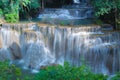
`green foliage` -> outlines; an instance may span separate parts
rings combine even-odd
[[[96,19],[95,24],[100,25],[104,24],[103,23],[100,19]]]
[[[28,5],[30,5],[30,9],[36,9],[40,7],[40,3],[39,0],[31,0],[31,4]]]
[[[25,8],[29,9],[28,8],[29,3],[30,5],[30,0],[22,0],[19,2],[20,6],[20,10],[24,12]]]
[[[0,0],[0,17],[4,17],[7,22],[18,22],[19,18],[19,13],[20,11],[24,14],[29,12],[31,9],[35,9],[39,7],[40,6],[39,1],[40,0]]]
[[[9,14],[5,14],[5,18],[7,22],[17,22],[19,18],[19,16],[15,13],[7,13]]]
[[[1,8],[0,10],[0,18],[2,18],[3,14],[3,12]]]
[[[26,75],[25,73],[21,72],[21,70],[14,65],[10,65],[8,62],[4,61],[5,62],[0,62],[0,80],[107,80],[108,76],[101,74],[95,74],[91,72],[90,68],[88,68],[84,63],[83,65],[79,67],[71,66],[66,62],[65,62],[63,66],[59,65],[47,66],[42,67],[42,68],[39,73],[30,75]],[[109,80],[120,80],[120,72],[118,73],[113,77]]]
[[[15,65],[9,65],[9,63],[7,62],[0,62],[0,80],[19,80],[19,79],[21,75],[21,70],[20,69],[15,67]]]
[[[35,15],[36,12],[38,12],[39,8],[41,4],[40,4],[39,0],[24,0],[27,2],[23,3],[20,3],[23,5],[20,5],[20,16],[23,16],[21,17],[27,19],[31,18],[31,15]]]
[[[34,77],[29,75],[30,74],[27,74],[21,71],[21,69],[16,67],[16,66],[12,64],[10,65],[8,61],[3,61],[5,62],[0,62],[0,80],[34,80]]]
[[[120,8],[120,0],[92,0],[92,4],[94,5],[95,11],[95,15],[98,16],[106,14],[108,14],[112,9],[113,11],[117,9],[119,10]]]
[[[18,1],[20,0],[10,0],[12,1],[8,0],[0,0],[0,7],[3,13],[2,17],[4,17],[5,18],[7,22],[17,22],[19,18],[19,17],[18,14],[19,16],[19,12],[18,9],[19,11],[19,6]]]
[[[66,23],[65,21],[61,21],[60,24],[61,25],[63,26],[67,24]]]
[[[58,65],[54,66],[50,66],[43,68],[45,69],[40,70],[40,72],[36,75],[34,80],[107,80],[107,76],[105,76],[101,74],[94,74],[90,71],[89,67],[88,69],[85,65],[83,65],[79,67],[72,67],[67,63],[65,63],[64,66]]]
[[[120,80],[120,72],[118,73],[113,77],[112,76],[112,80]]]
[[[116,28],[116,29],[120,29],[120,27],[118,26],[120,26],[118,22],[119,20],[120,22],[120,14],[119,16],[120,12],[120,0],[92,0],[92,4],[94,5],[95,11],[95,15],[98,17],[102,15],[108,14],[108,15],[112,13],[113,14],[110,16],[114,16],[114,24]]]

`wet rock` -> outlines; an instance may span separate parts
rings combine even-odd
[[[0,25],[1,27],[4,22],[5,24],[5,20],[4,19],[0,19]]]
[[[1,33],[0,36],[0,50],[2,47],[2,42]]]
[[[44,45],[42,42],[38,42],[36,43],[32,43],[28,46],[27,47],[27,51],[25,57],[24,55],[25,65],[33,69],[35,68],[38,69],[41,67],[39,66],[45,66],[51,63],[52,63],[53,58],[51,57],[53,57],[49,51]]]
[[[21,53],[19,45],[17,43],[13,43],[9,48],[9,50],[11,53],[14,59],[20,59],[21,57]]]
[[[42,66],[39,68],[43,70],[47,69],[47,66]]]
[[[102,30],[113,30],[114,29],[112,25],[108,24],[103,24],[102,26]]]
[[[47,66],[40,66],[40,69],[47,69]],[[52,66],[54,67],[59,65],[54,63],[53,63],[49,65]]]

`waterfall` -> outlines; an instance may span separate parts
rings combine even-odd
[[[73,2],[79,4],[80,2],[80,0],[73,0]]]
[[[46,8],[41,14],[40,13],[38,17],[39,21],[46,23],[55,24],[60,24],[64,22],[66,23],[64,24],[71,24],[71,25],[75,23],[77,23],[81,24],[87,22],[89,23],[89,21],[81,20],[83,19],[87,19],[85,20],[90,19],[91,19],[91,21],[95,19],[93,19],[94,17],[94,11],[92,6],[89,5],[91,4],[87,5],[85,5],[89,3],[87,2],[84,0],[82,0],[80,3],[80,0],[74,0],[73,2],[76,4],[66,5],[62,6],[62,8]]]
[[[69,62],[71,64],[69,65],[78,66],[82,65],[82,59],[84,59],[84,63],[89,66],[92,70],[92,71],[96,73],[111,74],[120,71],[120,58],[119,60],[120,54],[120,32],[109,31],[105,32],[101,30],[103,29],[99,26],[73,27],[75,28],[70,27],[66,27],[44,26],[45,25],[40,26],[35,24],[21,24],[9,25],[2,24],[3,28],[1,28],[0,33],[0,48],[1,46],[0,53],[0,60],[2,60],[2,61],[7,59],[13,62],[17,59],[18,60],[17,64],[22,64],[23,68],[38,69],[42,66],[52,65],[55,64],[59,64],[63,65],[65,61]]]

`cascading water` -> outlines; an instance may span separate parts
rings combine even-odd
[[[73,2],[79,4],[81,2],[78,0],[73,0]]]
[[[38,26],[35,24],[30,24],[24,25],[20,24],[12,25],[11,26],[3,24],[3,25],[0,31],[0,47],[1,45],[0,53],[0,60],[4,60],[8,59],[14,62],[14,60],[18,59],[19,63],[23,65],[24,67],[25,68],[38,69],[42,66],[45,66],[55,64],[59,64],[63,65],[64,61],[68,62],[72,65],[78,66],[82,65],[82,62],[84,58],[84,63],[85,63],[91,68],[93,72],[98,73],[111,74],[120,71],[120,58],[119,60],[120,54],[120,32],[108,31],[102,31],[101,27],[97,26],[76,27],[72,28],[73,27],[62,27],[48,26]]]
[[[40,18],[40,21],[47,23],[57,24],[61,24],[62,22],[66,22],[68,24],[72,24],[70,23],[77,24],[75,23],[77,20],[80,25],[86,21],[81,19],[88,19],[93,18],[94,10],[93,12],[93,7],[89,5],[91,4],[88,5],[88,2],[83,0],[83,1],[80,2],[79,0],[73,0],[74,4],[70,5],[63,6],[62,8],[48,8],[44,9],[44,10],[38,17],[39,20]],[[69,20],[70,22],[67,21]],[[81,21],[85,21],[83,22]],[[92,19],[91,20],[92,22]],[[88,22],[89,24],[89,21]]]

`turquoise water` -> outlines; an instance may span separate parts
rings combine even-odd
[[[77,25],[85,25],[94,24],[95,23],[95,19],[63,19],[65,20],[61,19],[63,20],[59,19],[51,19],[53,18],[49,19],[51,18],[47,19],[39,19],[35,18],[37,19],[32,19],[33,22],[39,22],[47,24],[53,24],[57,25],[55,24],[60,25],[72,25],[70,26]]]

